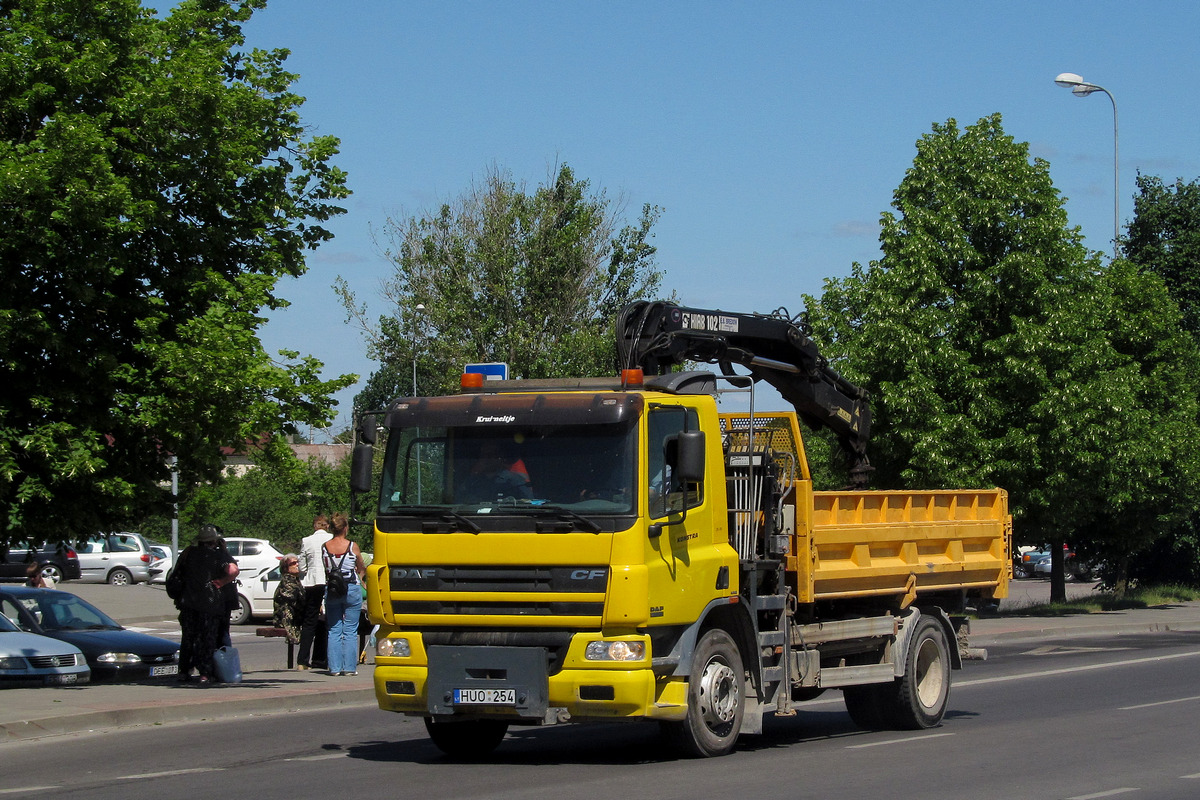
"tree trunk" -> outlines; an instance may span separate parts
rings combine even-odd
[[[1124,553],[1117,558],[1116,567],[1116,571],[1113,589],[1115,599],[1120,600],[1124,599],[1128,589],[1129,575],[1129,558],[1128,554]]]

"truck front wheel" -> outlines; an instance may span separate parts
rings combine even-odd
[[[428,733],[435,746],[445,754],[454,758],[469,759],[478,758],[488,755],[498,746],[506,734],[509,723],[497,720],[470,720],[447,722],[442,722],[426,717],[424,721]]]
[[[935,727],[941,720],[947,707],[950,687],[951,660],[945,631],[933,617],[923,615],[918,621],[909,642],[906,656],[905,675],[896,681],[895,703],[892,711],[897,728],[913,730]]]
[[[713,629],[706,632],[698,642],[693,655],[691,675],[688,686],[688,709],[685,721],[663,723],[663,729],[668,738],[683,754],[694,757],[710,757],[726,754],[733,748],[739,735],[744,711],[745,673],[740,653],[733,639],[723,630]]]

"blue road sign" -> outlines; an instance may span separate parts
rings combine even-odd
[[[467,364],[464,369],[464,373],[478,373],[484,375],[484,380],[504,380],[508,379],[508,364],[500,362],[489,363]]]

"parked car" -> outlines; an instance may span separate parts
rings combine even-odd
[[[24,632],[34,633],[74,645],[83,653],[91,670],[91,681],[123,681],[167,678],[178,674],[179,643],[171,640],[125,629],[93,605],[68,592],[19,586],[0,587],[0,613]]]
[[[273,568],[249,577],[243,572],[236,581],[239,599],[239,608],[231,613],[230,622],[236,625],[245,624],[255,619],[270,619],[274,612],[274,594],[281,579],[281,570],[277,563]],[[372,554],[365,551],[362,555],[365,566],[372,562]]]
[[[150,583],[165,583],[166,577],[173,564],[173,558],[170,546],[151,543],[151,551],[152,559],[148,571]]]
[[[256,618],[267,619],[273,617],[274,609],[273,597],[281,579],[281,569],[277,564],[272,568],[255,574],[247,575],[244,571],[236,581],[238,589],[239,608],[231,612],[230,619],[231,624],[238,625],[245,624]]]
[[[65,642],[21,630],[5,616],[0,615],[0,688],[26,686],[87,684],[90,680],[91,671],[83,654],[77,647]]]
[[[82,581],[104,582],[114,585],[127,585],[149,581],[149,566],[153,559],[149,542],[139,534],[128,531],[96,535],[77,545]]]
[[[1076,558],[1074,552],[1068,551],[1064,553],[1064,580],[1068,582],[1073,581],[1084,582],[1094,580],[1095,571],[1090,564],[1082,562]],[[1046,554],[1035,563],[1033,568],[1034,576],[1042,578],[1050,578],[1052,570],[1052,559],[1050,554]]]
[[[229,552],[237,561],[240,572],[246,576],[254,576],[278,566],[278,561],[283,555],[268,540],[243,537],[227,537],[224,541]]]
[[[27,578],[26,571],[30,563],[35,560],[43,564],[42,575],[57,582],[64,580],[71,580],[80,578],[80,566],[76,550],[65,544],[47,544],[31,547],[27,544],[23,547],[14,547],[0,553],[0,579],[8,580],[15,579],[23,581]]]

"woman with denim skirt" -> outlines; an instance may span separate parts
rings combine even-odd
[[[340,571],[347,589],[344,595],[337,595],[336,582],[326,580],[325,608],[328,636],[327,662],[330,675],[357,675],[357,632],[362,601],[362,581],[365,571],[359,546],[348,539],[348,519],[343,513],[333,514],[331,525],[332,539],[325,543],[322,555],[327,576]]]

